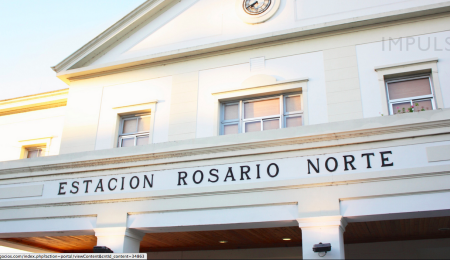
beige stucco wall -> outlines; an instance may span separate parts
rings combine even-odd
[[[383,39],[405,37],[445,31],[450,30],[449,24],[450,18],[445,13],[428,17],[418,18],[405,22],[401,21],[380,25],[372,25],[354,29],[349,29],[336,33],[328,33],[269,44],[261,45],[256,49],[233,50],[227,53],[189,58],[175,62],[169,61],[159,65],[155,65],[142,69],[70,82],[71,88],[67,115],[61,147],[61,153],[68,153],[94,150],[99,137],[97,136],[103,89],[105,87],[173,76],[171,98],[175,101],[170,104],[169,126],[166,134],[171,141],[194,138],[202,130],[195,126],[198,119],[198,108],[195,104],[198,100],[198,72],[210,69],[249,63],[251,58],[264,56],[266,60],[271,60],[314,52],[323,52],[325,78],[326,82],[326,110],[328,114],[323,116],[330,122],[363,118],[362,104],[368,101],[361,98],[360,91],[359,79],[355,48],[360,45],[379,41]],[[370,113],[381,116],[378,111]]]
[[[15,114],[10,115],[0,116],[0,134],[2,137],[2,144],[0,147],[0,161],[17,160],[21,158],[21,154],[23,147],[42,143],[49,144],[48,148],[45,152],[45,156],[57,155],[59,154],[62,130],[66,111],[65,107],[59,107],[55,108],[52,108]]]

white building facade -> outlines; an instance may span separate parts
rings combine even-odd
[[[0,245],[36,252],[92,252],[93,245],[106,246],[116,252],[147,252],[150,258],[282,258],[305,259],[378,258],[448,258],[450,248],[450,2],[441,0],[320,0],[148,0],[129,14],[53,68],[59,78],[70,86],[65,90],[0,101],[0,125],[4,146],[0,148]],[[312,251],[319,242],[332,244],[325,256]]]

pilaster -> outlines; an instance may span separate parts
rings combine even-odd
[[[347,223],[342,216],[326,216],[324,217],[302,218],[297,220],[302,231],[302,243],[303,259],[345,259],[344,241],[343,236]],[[331,243],[331,251],[321,258],[318,253],[313,252],[313,248],[314,244],[319,244],[320,242],[325,243]]]

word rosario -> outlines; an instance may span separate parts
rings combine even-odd
[[[240,176],[240,181],[247,180],[251,180],[251,175],[257,175],[253,178],[261,179],[260,164],[257,164],[253,171],[249,165],[240,166],[235,172]],[[279,166],[275,163],[270,163],[267,168],[267,175],[274,179],[279,173]],[[218,169],[210,169],[209,174],[208,182],[215,183],[219,182],[221,178],[219,176],[221,175]],[[196,170],[192,175],[192,180],[195,184],[199,184],[203,182],[205,175],[202,170]],[[186,180],[188,177],[188,173],[185,171],[179,171],[178,174],[178,186],[184,185],[188,185]],[[228,167],[227,173],[222,182],[232,181],[236,181],[235,174],[233,171],[233,167]]]

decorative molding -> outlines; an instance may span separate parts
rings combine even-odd
[[[274,203],[254,204],[245,205],[233,206],[220,206],[216,207],[200,208],[198,208],[180,209],[168,210],[148,211],[138,212],[128,212],[128,215],[141,215],[158,213],[175,212],[196,211],[201,211],[206,209],[211,210],[231,209],[242,208],[251,208],[260,207],[277,206],[294,205],[298,205],[298,201],[293,201],[291,202]]]
[[[162,199],[170,199],[213,196],[250,193],[289,190],[313,188],[356,184],[363,183],[381,182],[388,181],[424,178],[450,175],[450,171],[443,171],[441,172],[431,172],[398,176],[394,176],[375,178],[364,178],[342,181],[322,182],[303,184],[293,184],[276,186],[261,188],[252,188],[212,192],[210,191],[203,192],[172,195],[164,195],[146,196],[115,199],[105,199],[78,201],[46,203],[37,204],[32,202],[27,202],[27,204],[7,206],[2,206],[0,203],[0,209],[4,210],[13,209],[38,208],[43,207],[60,207],[75,206],[90,205],[134,202],[141,202]],[[383,197],[396,196],[402,196],[406,193],[399,193],[395,194],[389,194],[381,196],[370,196],[354,198],[345,198],[340,200],[345,200]],[[297,204],[298,202],[276,203],[277,205],[284,204]],[[412,192],[407,194],[411,195],[425,193],[423,192]],[[63,216],[51,217],[57,219],[64,218],[70,218]],[[438,190],[432,192],[444,192],[450,190]],[[240,206],[232,206],[235,207],[246,207],[246,205],[242,205]],[[14,221],[23,220],[28,220],[19,218]],[[139,214],[141,213],[133,213],[130,215]],[[187,208],[184,210],[191,210],[193,209]],[[177,211],[182,211],[182,209],[178,209]],[[160,213],[165,211],[156,211]],[[258,204],[254,206],[262,206]],[[86,215],[89,217],[92,215]],[[146,214],[145,212],[141,214]]]
[[[67,104],[68,92],[70,91],[67,89],[60,90],[44,93],[32,95],[0,101],[0,116],[40,110],[58,107],[66,106]]]
[[[144,102],[146,103],[134,104],[122,106],[112,108],[114,109],[131,109],[138,108],[142,106],[149,106],[154,104],[158,102],[158,100],[152,100],[154,101]]]
[[[211,94],[213,95],[217,95],[234,92],[244,90],[253,89],[258,88],[271,87],[288,84],[293,83],[298,83],[305,82],[305,83],[309,81],[309,78],[305,77],[306,78],[300,78],[288,80],[269,82],[271,83],[260,84],[260,82],[256,81],[247,81],[247,80],[242,83],[241,88],[235,89],[220,90],[212,92]],[[252,77],[253,78],[248,78],[250,79],[254,78]],[[255,75],[258,76],[260,75]]]
[[[128,31],[132,31],[151,16],[159,11],[172,2],[177,0],[148,0],[142,4],[100,34],[68,57],[56,65],[51,67],[57,73],[68,68],[100,47],[107,47],[108,43],[120,40]]]
[[[344,230],[347,225],[347,221],[341,216],[324,216],[322,217],[301,218],[297,219],[300,228],[314,228],[330,226],[341,226]]]
[[[28,186],[10,187],[0,188],[0,199],[20,198],[31,197],[38,197],[42,196],[43,192],[44,185],[43,184],[40,184],[36,185]]]
[[[49,157],[39,158],[39,164],[10,168],[13,164],[20,165],[13,161],[2,163],[2,170],[0,170],[0,179],[27,178],[33,173],[32,177],[52,175],[70,174],[84,172],[126,169],[130,171],[132,167],[153,166],[160,164],[176,163],[211,159],[216,158],[223,158],[223,153],[233,153],[227,157],[240,156],[247,154],[258,154],[283,152],[288,146],[290,151],[294,149],[298,150],[352,144],[355,139],[365,143],[423,136],[450,133],[450,119],[442,120],[369,128],[357,130],[338,130],[335,125],[336,132],[313,134],[320,129],[334,129],[331,122],[328,128],[319,125],[306,126],[296,129],[279,129],[281,138],[274,138],[272,132],[270,138],[264,140],[248,142],[242,142],[234,137],[219,136],[214,138],[230,138],[229,144],[223,145],[212,145],[205,147],[185,149],[187,143],[192,147],[196,146],[193,140],[184,141],[175,146],[171,146],[171,151],[156,152],[152,148],[150,153],[119,156],[114,148],[109,152],[116,157],[100,158],[51,164],[45,164],[45,159],[53,159]],[[415,118],[427,113],[430,117],[444,111],[428,111],[415,114],[405,114],[389,117],[379,118],[380,122],[394,119],[403,124],[407,118]],[[351,129],[360,122],[361,126],[367,124],[373,125],[378,123],[371,118],[367,119],[354,120]],[[295,136],[299,130],[306,131],[310,134]],[[89,153],[100,153],[104,155],[104,151],[95,151]],[[166,144],[153,144],[161,147]],[[324,143],[331,141],[339,141],[335,143]],[[294,148],[296,144],[302,147]],[[74,157],[72,155],[66,158],[70,159]],[[266,136],[264,132],[258,134]],[[257,149],[265,149],[260,151]],[[82,153],[87,157],[86,153]]]
[[[387,65],[377,66],[374,68],[375,71],[387,69],[399,67],[415,65],[424,63],[433,62],[437,63],[439,59],[436,56],[435,58],[431,58],[427,59],[418,60],[406,62],[391,64]]]
[[[436,4],[373,15],[341,20],[324,24],[314,25],[286,30],[251,37],[241,38],[229,41],[221,42],[168,52],[160,53],[139,58],[126,60],[95,66],[90,66],[63,71],[64,68],[55,69],[58,73],[58,77],[62,80],[68,82],[98,77],[140,69],[149,67],[212,56],[250,49],[257,47],[284,44],[289,42],[302,40],[308,36],[320,37],[317,35],[333,32],[348,30],[361,30],[355,27],[371,26],[380,27],[380,23],[390,23],[388,22],[402,23],[398,20],[420,18],[423,16],[428,16],[445,13],[450,11],[450,2],[444,3]],[[75,55],[72,59],[80,58],[81,54]]]

